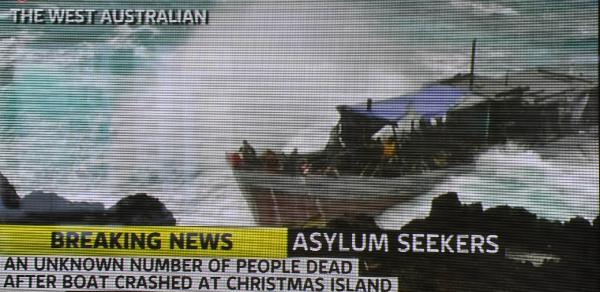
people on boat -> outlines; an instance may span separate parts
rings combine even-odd
[[[334,165],[329,165],[324,169],[323,173],[324,175],[332,177],[339,177],[340,174],[339,173],[337,169]]]
[[[441,150],[432,158],[433,164],[434,167],[438,168],[442,168],[446,166],[447,166],[448,160],[448,154],[445,150]]]
[[[367,145],[364,155],[366,157],[366,161],[363,169],[360,176],[372,176],[379,166],[381,162],[381,159],[383,152],[384,145],[382,141],[381,137],[377,137],[376,139]]]
[[[241,167],[243,163],[243,161],[239,153],[235,152],[237,153],[230,153],[227,157],[229,163],[232,167],[237,168]]]
[[[383,149],[382,153],[384,161],[388,162],[392,159],[393,159],[396,154],[396,148],[397,148],[395,139],[392,137],[388,137],[383,144]]]
[[[311,169],[311,165],[309,163],[307,159],[303,159],[301,163],[299,165],[298,169],[300,173],[301,174],[305,176],[309,174]]]
[[[261,159],[264,169],[270,172],[278,172],[281,168],[280,161],[277,155],[273,150],[269,149],[268,149],[261,155]]]
[[[251,146],[247,140],[243,140],[243,144],[238,151],[245,166],[256,166],[260,163],[257,157],[255,149]]]
[[[342,175],[355,175],[381,177],[392,177],[415,173],[423,173],[430,169],[447,167],[452,161],[453,156],[457,155],[452,147],[447,145],[447,149],[440,149],[440,146],[431,144],[435,141],[427,139],[420,132],[415,132],[399,141],[393,136],[384,138],[378,137],[362,148],[357,148],[352,151],[342,148],[338,154],[330,152],[326,155],[310,156],[300,155],[296,148],[290,154],[278,153],[270,149],[265,150],[261,156],[257,157],[254,148],[245,140],[238,153],[234,153],[228,156],[228,161],[233,167],[260,168],[273,173],[282,173],[286,175],[302,175],[317,174],[335,177]]]
[[[408,134],[409,137],[402,136],[401,141],[397,140],[397,135],[372,139],[361,147],[347,148],[340,148],[337,152],[329,151],[316,155],[307,156],[299,154],[298,149],[294,149],[290,154],[278,153],[270,149],[265,150],[258,158],[253,147],[245,140],[237,153],[228,157],[229,162],[233,167],[259,168],[272,173],[281,173],[287,175],[303,175],[316,174],[337,177],[341,175],[353,175],[383,177],[393,177],[413,173],[422,173],[429,169],[446,167],[449,163],[453,153],[451,147],[446,151],[429,139],[419,131],[415,131]]]
[[[293,148],[295,149],[289,155],[285,156],[284,155],[283,164],[283,170],[286,174],[295,175],[298,173],[299,156],[297,148]]]

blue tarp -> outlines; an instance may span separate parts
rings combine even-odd
[[[427,119],[444,115],[448,110],[459,102],[461,97],[466,93],[464,91],[455,87],[446,85],[431,85],[413,94],[393,98],[372,103],[371,111],[367,110],[366,104],[357,105],[346,107],[346,110],[356,113],[369,118],[384,120],[387,123],[395,123],[403,118],[408,112],[409,108],[414,109],[417,114]]]

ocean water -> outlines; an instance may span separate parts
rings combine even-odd
[[[224,159],[226,151],[235,151],[245,138],[259,150],[300,148],[310,150],[320,146],[337,119],[336,105],[389,98],[418,89],[425,83],[468,71],[472,38],[478,38],[476,73],[499,76],[511,71],[543,65],[568,71],[596,74],[598,60],[597,1],[451,1],[334,1],[326,3],[294,1],[281,4],[272,2],[178,1],[86,1],[76,5],[71,1],[28,1],[27,5],[4,1],[0,5],[0,170],[15,186],[21,197],[34,190],[52,191],[71,200],[101,202],[108,208],[126,195],[144,191],[161,199],[182,225],[254,225],[253,218]],[[432,196],[454,190],[464,202],[482,202],[485,207],[507,204],[526,208],[549,219],[566,220],[576,215],[591,219],[598,215],[598,159],[565,163],[561,157],[546,157],[533,150],[511,145],[490,150],[478,159],[476,172],[451,177],[427,195],[390,209],[377,220],[383,226],[395,228],[413,218],[426,216]],[[13,25],[7,9],[18,7],[139,8],[209,8],[211,25],[198,27],[166,26],[99,26]]]

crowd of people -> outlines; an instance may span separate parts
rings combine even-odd
[[[277,153],[270,149],[266,149],[259,157],[254,148],[250,145],[248,141],[244,140],[242,145],[239,149],[238,152],[230,154],[228,158],[231,164],[236,168],[253,169],[262,169],[273,173],[282,172],[293,175],[298,174],[308,175],[309,171],[309,167],[310,165],[308,159],[300,157],[297,149],[295,149],[288,155],[281,153]]]
[[[281,173],[289,175],[326,175],[330,176],[349,175],[355,175],[377,177],[394,177],[425,172],[429,170],[442,168],[471,159],[477,149],[477,145],[472,145],[451,137],[442,129],[424,127],[423,129],[402,135],[372,138],[361,145],[330,147],[319,153],[299,154],[297,148],[288,154],[276,152],[268,148],[259,156],[253,147],[245,139],[238,151],[229,157],[230,163],[235,167],[247,169],[259,169],[274,173]]]
[[[444,168],[460,157],[464,160],[467,149],[459,143],[454,143],[450,140],[443,141],[440,135],[426,135],[420,132],[417,132],[400,137],[392,136],[388,137],[371,139],[361,147],[344,149],[334,156],[334,163],[342,174],[381,177],[394,177],[425,172],[432,169]]]
[[[313,174],[315,171],[314,165],[316,165],[317,160],[305,155],[300,155],[297,149],[294,149],[290,154],[278,153],[270,149],[266,149],[261,155],[257,155],[255,149],[251,146],[247,140],[244,140],[242,145],[239,149],[238,152],[230,154],[228,158],[231,165],[236,168],[263,170],[274,173],[283,173],[291,175],[304,175]],[[331,171],[336,172],[332,167],[328,170]],[[324,173],[324,171],[320,169],[320,173]]]

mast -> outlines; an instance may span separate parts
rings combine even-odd
[[[470,78],[469,89],[472,90],[474,81],[474,71],[475,63],[476,47],[476,43],[477,39],[475,38],[474,37],[472,44],[471,56],[470,69]]]

